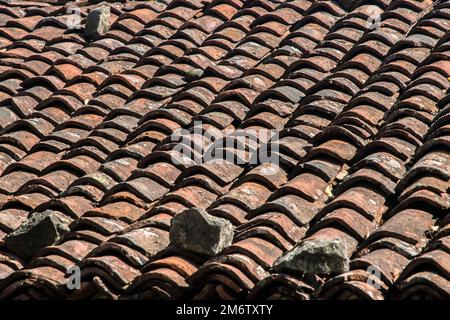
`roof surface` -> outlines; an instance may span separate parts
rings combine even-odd
[[[423,299],[450,298],[450,110],[447,92],[450,86],[450,1],[380,0],[376,1],[248,0],[164,0],[102,3],[110,7],[111,29],[96,39],[87,39],[83,33],[86,14],[98,3],[49,1],[40,2],[0,0],[0,241],[0,299],[72,298],[143,299]],[[235,228],[233,243],[214,256],[205,257],[170,245],[169,230],[172,217],[194,206],[232,223]],[[57,234],[56,242],[40,246],[35,234],[24,228],[43,212],[53,218],[38,235]],[[277,133],[278,139],[251,141],[239,138],[239,134],[268,132]],[[252,154],[269,145],[276,162],[252,161]],[[210,148],[237,159],[215,162],[201,161]],[[67,274],[76,265],[81,273],[81,288],[71,291]],[[319,268],[333,263],[336,255],[345,266],[326,273]],[[291,258],[315,261],[306,274]],[[20,244],[6,243],[24,230]],[[35,249],[24,253],[19,246],[28,244]],[[81,13],[80,29],[71,27]],[[233,141],[219,146],[211,141]],[[299,250],[316,246],[318,251]]]

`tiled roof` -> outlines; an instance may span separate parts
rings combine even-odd
[[[329,1],[295,0],[163,0],[101,3],[111,7],[111,28],[97,39],[87,39],[83,33],[86,14],[99,4],[94,1],[41,1],[0,0],[0,241],[0,299],[68,298],[73,299],[189,299],[395,299],[450,298],[450,107],[447,92],[450,86],[450,1],[413,0]],[[235,228],[233,243],[214,256],[205,257],[170,245],[169,232],[172,217],[193,206],[231,222]],[[3,240],[38,213],[51,213],[70,228],[56,242],[25,255]],[[295,254],[300,247],[329,241],[342,245],[341,258],[348,260],[348,268],[337,273],[300,272],[277,263]],[[239,138],[239,133],[270,131],[279,135],[272,152],[278,163],[251,162],[253,155],[272,141],[253,142]],[[198,162],[210,149],[234,156],[241,161]],[[69,289],[67,271],[75,266],[81,270],[81,289]],[[82,16],[80,29],[68,28],[78,11]],[[329,262],[326,255],[312,268]],[[216,141],[233,141],[217,148]],[[188,158],[183,151],[190,150],[196,157]],[[213,140],[198,136],[206,131]]]

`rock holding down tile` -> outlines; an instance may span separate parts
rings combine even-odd
[[[224,248],[232,244],[233,236],[233,227],[231,223],[225,219],[212,216],[202,209],[195,208],[186,210],[176,216],[172,219],[170,231],[170,237],[171,245],[203,255],[210,256],[217,254]]]
[[[193,68],[195,69],[191,69],[186,72],[186,77],[187,79],[193,81],[191,80],[196,80],[202,77],[204,73],[204,71],[202,69],[198,68]]]
[[[27,258],[29,258],[35,254],[38,250],[46,246],[55,244],[65,232],[69,231],[68,224],[51,211],[46,211],[41,213],[35,213],[32,217],[28,219],[13,232],[8,235],[4,240],[5,244],[10,250]]]
[[[322,275],[335,274],[339,274],[349,270],[349,260],[344,243],[338,239],[333,239],[321,240],[315,239],[304,241],[279,259],[275,264],[274,269],[277,271],[291,271],[295,273],[301,273]]]
[[[86,19],[86,25],[84,34],[86,38],[93,40],[106,33],[109,29],[111,25],[110,16],[110,6],[101,6],[90,11]]]

